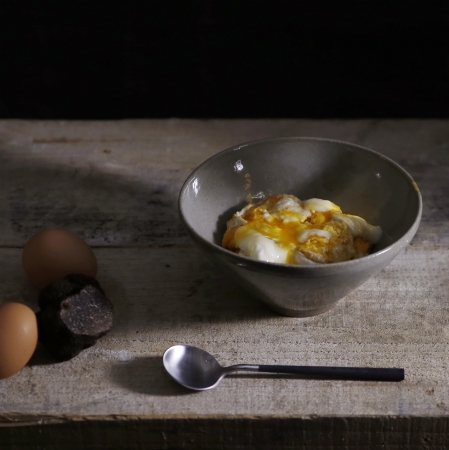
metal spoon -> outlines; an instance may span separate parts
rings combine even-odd
[[[304,366],[266,365],[256,365],[240,364],[227,367],[222,367],[212,355],[201,349],[187,345],[176,345],[166,350],[163,356],[163,365],[172,378],[184,387],[195,390],[206,390],[216,387],[223,378],[228,374],[235,371],[248,371],[274,373],[295,374],[328,379],[362,380],[375,381],[404,381],[404,369],[394,368],[371,368]]]

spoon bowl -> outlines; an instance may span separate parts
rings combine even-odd
[[[170,348],[164,353],[163,360],[164,367],[174,380],[185,387],[196,390],[206,390],[215,387],[225,375],[224,369],[217,361],[214,357],[204,350],[188,345],[177,345]]]
[[[221,366],[213,356],[204,350],[188,345],[176,345],[166,350],[163,356],[163,364],[166,370],[173,379],[186,388],[199,391],[211,389],[217,386],[228,373],[236,371],[248,371],[274,373],[295,374],[304,376],[331,379],[363,380],[370,381],[402,381],[404,377],[404,369],[386,368],[327,367],[317,366],[254,365],[241,364],[225,367]]]

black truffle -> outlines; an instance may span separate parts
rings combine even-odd
[[[36,313],[38,325],[39,340],[57,360],[64,361],[72,358],[85,349],[91,346],[111,329],[113,320],[113,307],[96,279],[80,274],[70,274],[62,280],[53,283],[40,291],[38,302],[41,311]]]

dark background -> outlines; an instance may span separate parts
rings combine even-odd
[[[353,117],[449,117],[449,1],[377,0],[237,1],[192,0],[176,1],[17,1],[0,2],[0,118],[79,119],[97,119],[177,117],[309,117],[314,118]]]

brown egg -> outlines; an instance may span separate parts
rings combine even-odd
[[[84,240],[73,232],[62,229],[51,228],[42,230],[31,237],[24,246],[22,257],[22,261],[25,273],[31,282],[38,288],[42,288],[54,282],[62,279],[69,274],[74,273],[84,274],[91,277],[95,277],[97,273],[97,263],[96,258],[92,250]]]
[[[9,377],[21,370],[27,363],[35,351],[38,339],[38,333],[36,315],[30,308],[23,304],[10,302],[0,305],[0,380]]]

